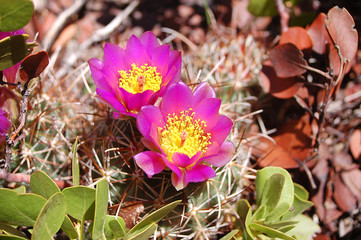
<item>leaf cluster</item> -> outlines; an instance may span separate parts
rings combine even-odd
[[[236,203],[236,209],[239,219],[238,224],[241,231],[232,231],[222,239],[232,239],[232,237],[236,239],[275,239],[275,238],[288,240],[303,239],[307,239],[319,230],[319,226],[308,217],[301,214],[314,204],[308,200],[308,192],[301,186],[293,182],[289,173],[284,169],[277,167],[267,167],[257,172],[256,185],[257,200],[256,198],[257,209],[253,211],[248,201],[244,199],[242,199]]]
[[[121,217],[107,214],[108,204],[108,181],[104,178],[99,180],[94,188],[79,185],[79,170],[78,161],[76,155],[76,144],[74,144],[73,151],[74,155],[73,164],[73,186],[66,188],[61,191],[53,180],[42,171],[37,171],[31,175],[30,182],[30,188],[33,193],[26,193],[24,185],[14,190],[0,188],[0,234],[0,239],[27,239],[28,235],[31,235],[31,239],[38,240],[53,239],[53,237],[60,229],[71,239],[84,239],[84,226],[86,221],[91,221],[88,230],[93,239],[122,239],[126,240],[135,239],[148,239],[155,231],[157,227],[157,223],[178,205],[179,201],[173,202],[148,215],[132,228],[127,230],[124,220]],[[19,226],[27,228],[27,235],[22,231],[19,230]]]

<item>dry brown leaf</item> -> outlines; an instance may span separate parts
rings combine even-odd
[[[355,209],[357,205],[357,201],[355,197],[349,189],[345,185],[342,181],[340,175],[341,174],[335,174],[334,184],[334,188],[333,199],[334,197],[336,203],[341,210],[345,212],[349,212]]]
[[[349,142],[350,150],[352,154],[355,159],[360,161],[361,159],[361,129],[356,129],[352,134],[349,139]]]
[[[125,202],[121,208],[119,209],[118,216],[122,217],[124,220],[127,228],[129,229],[133,227],[136,223],[140,214],[144,211],[144,206],[142,203],[136,202]],[[111,215],[115,215],[117,212],[119,207],[119,203],[110,207],[108,207],[108,210]]]
[[[275,70],[278,77],[285,78],[293,77],[301,75],[307,71],[303,66],[308,66],[307,61],[303,58],[303,54],[293,43],[288,43],[280,45],[273,48],[270,52],[269,57],[273,65]]]
[[[288,28],[288,30],[282,33],[280,38],[279,45],[290,43],[294,44],[299,50],[310,49],[312,48],[313,44],[313,42],[310,36],[306,30],[306,29],[296,26],[298,27],[292,27]]]
[[[290,121],[282,126],[277,133],[277,135],[273,137],[277,144],[273,149],[269,149],[269,154],[265,157],[259,161],[260,167],[271,166],[277,166],[282,167],[287,169],[292,168],[296,168],[300,166],[296,159],[301,162],[305,161],[309,156],[311,150],[311,143],[312,141],[310,137],[312,132],[311,124],[308,121],[309,117],[307,113],[302,118]]]
[[[347,171],[343,171],[341,174],[342,179],[345,184],[359,201],[361,201],[361,172],[360,170],[355,168],[356,169],[354,169]],[[355,182],[355,179],[359,179],[357,180]]]

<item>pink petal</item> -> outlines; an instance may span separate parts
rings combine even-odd
[[[212,87],[207,83],[209,82],[203,82],[199,84],[193,92],[193,105],[195,106],[199,104],[203,99],[208,98],[216,98],[216,93],[213,87]]]
[[[126,108],[124,107],[121,101],[114,96],[114,94],[102,89],[98,88],[99,89],[96,89],[97,94],[99,97],[99,98],[112,107],[116,110],[122,113],[125,112],[127,112]]]
[[[124,49],[117,45],[109,43],[106,43],[104,47],[104,51],[103,64],[107,66],[110,66],[114,71],[125,70],[125,66]]]
[[[7,82],[12,83],[16,83],[17,81],[16,82],[17,77],[17,73],[20,67],[21,63],[21,62],[18,63],[9,68],[3,70],[3,74],[7,81]]]
[[[184,174],[182,174],[179,176],[173,172],[171,176],[172,184],[176,189],[177,191],[181,190],[186,187],[187,184],[185,183],[184,178]]]
[[[150,150],[153,151],[157,151],[157,152],[159,151],[159,147],[151,140],[147,138],[143,137],[141,140],[144,146]]]
[[[202,160],[207,163],[217,167],[221,167],[228,163],[234,155],[235,153],[235,147],[233,143],[231,142],[224,142],[221,146],[218,154],[203,158]]]
[[[113,87],[112,88],[113,83],[109,82],[105,77],[103,72],[102,71],[104,66],[101,60],[94,58],[93,58],[88,61],[88,62],[94,82],[97,88],[99,88],[103,89],[107,91],[112,91]]]
[[[139,38],[142,44],[147,52],[149,56],[152,56],[153,50],[160,45],[156,37],[153,32],[149,31],[148,31],[144,33]]]
[[[152,55],[150,55],[151,57],[151,65],[157,68],[157,72],[159,72],[162,77],[166,76],[168,70],[169,52],[169,45],[162,45],[156,48],[155,48]]]
[[[176,50],[172,50],[171,52],[170,50],[169,57],[168,66],[174,66],[176,69],[176,71],[172,78],[172,81],[169,83],[172,84],[176,82],[179,82],[181,78],[181,64],[182,66],[181,52]],[[167,68],[170,69],[170,68],[171,67]]]
[[[164,159],[163,155],[160,154],[156,152],[151,151],[147,151],[138,154],[134,156],[134,159],[136,163],[147,175],[150,178],[155,174],[159,173],[163,170],[165,166]]]
[[[159,91],[158,96],[161,97],[164,95],[167,90],[172,84],[180,81],[180,79],[177,80],[174,76],[177,71],[175,67],[173,65],[170,70],[168,68],[168,72],[167,74],[162,80],[162,86],[160,90]]]
[[[152,99],[152,95],[155,93],[151,90],[146,90],[145,92],[139,93],[134,94],[126,92],[126,99],[124,100],[127,104],[127,107],[129,111],[134,111],[139,112],[141,108],[142,107],[146,105],[152,104],[155,102],[151,101]]]
[[[204,99],[196,106],[195,110],[195,114],[194,119],[199,119],[206,122],[207,127],[206,125],[205,131],[208,132],[217,124],[219,115],[219,109],[221,104],[221,100],[216,98],[206,98],[208,99]]]
[[[151,125],[154,124],[157,126],[162,127],[166,124],[165,123],[163,119],[163,116],[159,108],[155,106],[149,105],[142,107],[140,112],[139,112],[136,120],[137,126],[142,135],[146,137],[149,136]]]
[[[213,141],[208,147],[207,145],[207,149],[204,155],[204,157],[212,156],[213,155],[217,155],[219,151],[219,146],[221,146],[217,143],[219,142]]]
[[[181,82],[171,85],[165,94],[161,103],[160,107],[164,117],[166,118],[169,115],[167,114],[178,113],[182,111],[187,111],[191,107],[192,97],[192,93],[190,89],[185,83]]]
[[[231,119],[223,115],[220,115],[217,123],[211,131],[210,130],[211,136],[211,141],[217,141],[219,145],[222,145],[223,141],[224,142],[228,135],[233,125],[233,123]]]
[[[175,152],[172,156],[172,161],[177,167],[184,168],[192,164],[194,159],[192,159],[187,155],[183,153],[177,152]]]
[[[216,174],[212,167],[205,165],[198,165],[189,170],[186,170],[184,179],[186,185],[191,182],[202,182],[208,179],[212,178],[216,176]]]
[[[131,64],[135,63],[137,66],[141,66],[147,63],[148,64],[150,63],[150,59],[147,53],[140,40],[134,35],[132,35],[128,41],[125,51],[125,59],[126,65],[128,69],[131,69]]]

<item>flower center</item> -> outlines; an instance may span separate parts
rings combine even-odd
[[[205,133],[204,130],[206,126],[205,122],[198,119],[194,119],[194,113],[191,108],[187,111],[181,111],[179,116],[174,113],[168,115],[166,125],[164,128],[159,127],[158,129],[160,138],[160,144],[162,148],[166,154],[169,161],[172,161],[172,157],[173,153],[178,152],[183,153],[187,155],[191,158],[199,151],[205,152],[210,144],[211,144],[210,140],[211,136],[210,133]]]
[[[148,66],[148,64],[145,64],[139,67],[132,63],[132,69],[128,71],[122,70],[119,71],[120,76],[119,81],[119,87],[120,87],[129,92],[134,94],[137,93],[141,93],[147,90],[151,90],[155,92],[159,90],[162,82],[162,77],[158,71],[157,73],[156,67]]]

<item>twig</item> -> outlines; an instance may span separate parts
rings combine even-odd
[[[275,0],[275,4],[277,8],[279,15],[280,15],[280,19],[281,31],[284,32],[288,30],[288,25],[290,17],[289,12],[287,8],[284,4],[282,0]]]
[[[43,49],[48,52],[51,48],[56,38],[64,27],[69,19],[76,13],[80,11],[80,9],[84,6],[87,1],[85,0],[75,0],[73,4],[59,15],[50,29],[45,36],[43,42],[42,41],[43,47]]]

